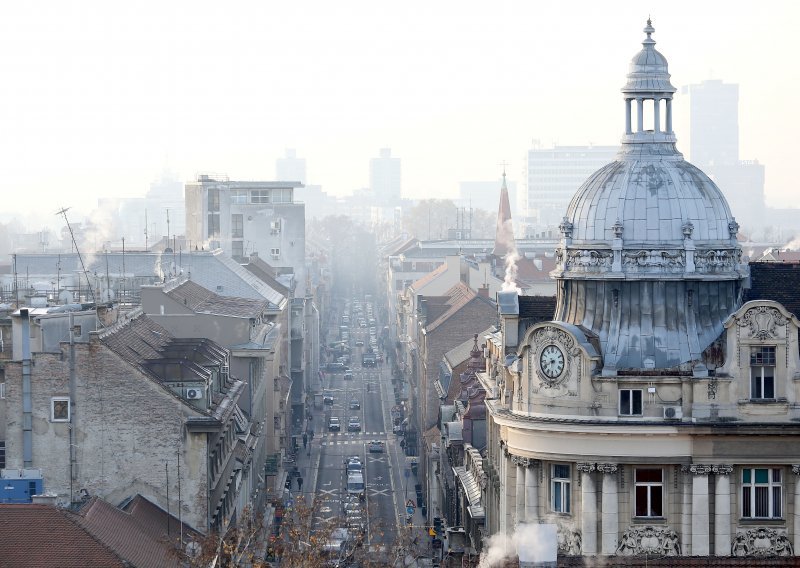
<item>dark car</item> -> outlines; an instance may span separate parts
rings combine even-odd
[[[324,394],[323,397],[323,403],[328,405],[332,405],[334,402],[334,397],[330,394]]]
[[[352,399],[349,404],[349,408],[357,410],[360,409],[360,401],[357,399]]]

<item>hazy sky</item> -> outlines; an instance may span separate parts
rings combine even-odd
[[[307,159],[309,183],[321,184],[330,193],[345,194],[368,184],[368,161],[385,145],[402,159],[404,196],[455,196],[459,180],[496,179],[505,160],[511,179],[520,179],[525,152],[536,138],[544,144],[618,144],[623,128],[622,87],[630,58],[640,49],[645,21],[651,14],[658,48],[668,59],[675,87],[711,78],[740,83],[740,156],[766,164],[768,202],[774,205],[800,205],[794,174],[800,118],[796,101],[800,86],[797,2],[602,1],[568,2],[376,1],[116,2],[5,2],[0,9],[0,161],[4,219],[11,213],[36,229],[33,213],[49,217],[63,204],[88,212],[100,196],[142,196],[166,166],[186,181],[199,172],[221,172],[237,179],[274,179],[274,161],[290,146]],[[674,107],[679,149],[686,150],[686,106],[678,94]]]

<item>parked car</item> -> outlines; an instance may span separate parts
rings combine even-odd
[[[336,432],[340,431],[340,422],[338,417],[331,417],[329,421],[328,430],[331,431],[336,431]]]
[[[349,408],[352,409],[356,410],[360,409],[360,402],[359,400],[354,398],[350,401]]]
[[[356,416],[349,418],[348,427],[348,431],[355,432],[361,431],[361,424],[360,419]]]
[[[385,448],[384,442],[379,440],[375,440],[368,442],[368,451],[371,453],[383,453]]]

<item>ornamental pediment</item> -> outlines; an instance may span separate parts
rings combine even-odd
[[[746,303],[725,322],[725,328],[738,326],[740,336],[749,339],[762,341],[776,339],[785,339],[789,333],[788,327],[791,321],[796,328],[800,326],[800,322],[792,313],[787,311],[781,303],[765,300],[759,300]]]

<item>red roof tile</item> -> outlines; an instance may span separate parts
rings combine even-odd
[[[72,519],[73,515],[66,511],[49,505],[29,504],[0,504],[0,568],[122,568],[129,566],[116,554]]]

